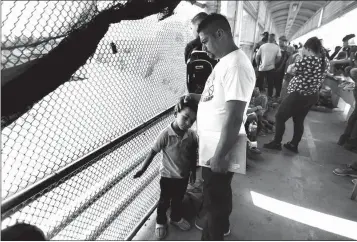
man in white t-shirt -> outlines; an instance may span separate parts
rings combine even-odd
[[[256,55],[256,62],[259,66],[257,85],[261,92],[264,88],[264,80],[266,79],[268,86],[268,97],[272,98],[274,85],[275,69],[275,64],[279,61],[281,57],[281,53],[280,48],[275,42],[275,34],[270,34],[268,38],[268,43],[262,45],[259,49]]]
[[[228,172],[228,166],[230,161],[226,156],[230,150],[237,143],[238,133],[245,134],[244,124],[249,102],[251,98],[255,84],[255,73],[250,60],[244,52],[235,45],[229,23],[223,15],[212,13],[205,18],[198,27],[198,33],[204,49],[208,54],[212,58],[220,60],[214,69],[207,81],[202,95],[191,93],[185,96],[186,99],[194,99],[199,103],[197,117],[197,130],[199,137],[199,156],[200,164],[203,163],[211,167],[202,166],[202,176],[204,180],[203,190],[204,194],[204,203],[205,219],[201,220],[204,224],[198,224],[196,219],[196,228],[203,229],[202,236],[202,240],[221,240],[230,233],[229,224],[229,217],[232,210],[232,198],[231,181],[233,176],[233,172]]]

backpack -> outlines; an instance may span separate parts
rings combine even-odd
[[[187,89],[189,93],[193,93],[202,94],[203,91],[207,80],[213,70],[214,67],[217,62],[216,62],[210,58],[209,57],[205,51],[193,50],[187,62],[187,79],[186,81]]]

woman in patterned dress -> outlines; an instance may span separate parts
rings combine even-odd
[[[293,72],[294,76],[288,86],[288,94],[284,99],[281,104],[276,115],[276,131],[274,139],[270,143],[264,144],[264,148],[279,150],[281,150],[281,144],[285,129],[285,122],[292,117],[294,124],[294,134],[292,140],[283,146],[287,149],[297,153],[298,151],[298,145],[301,140],[304,130],[304,120],[312,106],[317,103],[319,90],[324,80],[329,67],[329,63],[322,45],[320,41],[317,37],[312,37],[306,41],[302,51],[303,57],[301,60],[289,66],[288,72]]]

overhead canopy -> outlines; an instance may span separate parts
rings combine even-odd
[[[330,1],[269,1],[268,6],[269,11],[270,9],[272,19],[276,26],[279,35],[285,35],[289,39],[311,18],[323,7]]]

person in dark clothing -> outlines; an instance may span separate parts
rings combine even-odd
[[[208,14],[204,12],[199,12],[191,21],[193,34],[195,38],[194,40],[190,41],[187,45],[185,49],[185,62],[186,64],[189,58],[193,50],[202,50],[202,45],[199,37],[197,31],[198,26],[202,21],[204,19],[208,16]]]
[[[325,52],[326,57],[330,60],[330,58],[329,51],[331,50],[327,50],[324,46],[323,41],[323,39],[319,39],[322,45]]]
[[[288,67],[288,72],[296,72],[288,87],[288,95],[282,102],[276,115],[276,131],[274,139],[270,143],[264,144],[264,148],[270,149],[281,150],[281,143],[285,130],[285,122],[292,117],[294,124],[294,132],[293,139],[284,145],[284,147],[291,151],[298,153],[298,145],[301,140],[304,130],[304,120],[312,106],[316,104],[318,100],[319,89],[324,81],[328,68],[329,63],[325,55],[325,52],[321,43],[317,37],[312,37],[306,41],[303,50],[303,57],[300,61]]]
[[[256,54],[258,51],[260,47],[261,46],[266,43],[268,42],[269,33],[268,32],[264,32],[262,35],[263,37],[261,41],[260,41],[254,46],[253,51],[254,52],[253,57],[253,61],[252,63],[254,68],[257,68],[258,66],[256,62]]]
[[[282,56],[278,63],[276,63],[275,75],[274,86],[276,91],[275,94],[275,98],[279,98],[281,92],[283,80],[285,73],[285,68],[287,61],[291,55],[290,51],[288,51],[288,48],[286,44],[287,43],[287,39],[285,36],[281,36],[279,39],[279,44]]]

